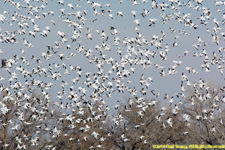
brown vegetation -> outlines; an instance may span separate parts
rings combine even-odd
[[[53,105],[49,99],[35,92],[28,94],[24,91],[22,94],[19,90],[15,93],[11,92],[8,88],[4,87],[1,89],[0,106],[1,111],[0,116],[0,149],[62,149],[66,150],[101,149],[116,149],[120,150],[153,149],[153,144],[169,144],[188,145],[193,144],[216,145],[223,145],[225,140],[225,128],[224,124],[225,120],[224,103],[224,89],[217,87],[210,86],[210,88],[200,88],[198,87],[187,89],[188,95],[180,103],[174,106],[163,107],[155,99],[149,100],[139,98],[129,99],[123,104],[120,105],[113,116],[109,116],[106,106],[104,102],[97,102],[93,103],[87,102],[73,102],[66,104],[70,112],[66,112],[57,105]]]

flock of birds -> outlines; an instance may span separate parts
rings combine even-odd
[[[84,103],[92,104],[97,101],[103,101],[109,104],[118,99],[117,94],[122,96],[143,98],[152,97],[166,100],[171,106],[175,99],[179,100],[185,97],[185,91],[187,87],[195,87],[206,88],[207,74],[224,84],[225,40],[225,15],[224,2],[215,0],[211,2],[204,0],[166,0],[162,1],[150,0],[137,0],[125,1],[121,0],[105,1],[84,0],[72,1],[32,0],[14,1],[16,0],[7,0],[1,2],[0,21],[0,54],[1,62],[0,75],[1,91],[5,90],[4,84],[7,83],[9,90],[31,91],[39,88],[46,99],[56,98],[54,104],[63,109],[71,109],[70,104],[80,105]],[[155,87],[168,86],[179,90],[174,93],[167,91],[160,91]],[[172,125],[172,120],[168,118],[168,124]],[[165,78],[164,83],[159,82]],[[18,92],[13,93],[19,97]],[[174,112],[178,109],[176,104]],[[3,106],[0,111],[5,111]]]

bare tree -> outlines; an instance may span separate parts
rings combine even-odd
[[[18,90],[13,91],[9,88],[3,86],[1,87],[0,108],[0,149],[30,149],[31,147],[35,149],[41,149],[44,144],[43,140],[48,131],[44,130],[43,127],[50,123],[49,121],[50,112],[48,112],[49,104],[49,100],[41,94],[38,95],[36,92],[30,93],[32,94],[26,93],[24,89]]]
[[[125,105],[121,105],[116,116],[114,117],[112,126],[113,126],[112,130],[114,138],[113,140],[115,145],[117,149],[125,150],[130,149],[153,149],[153,144],[185,144],[188,130],[187,123],[184,121],[180,110],[178,111],[176,107],[165,106],[163,107],[159,105],[161,104],[154,99],[150,100],[129,99]],[[177,111],[176,113],[173,111]]]
[[[111,132],[112,132],[114,137],[113,141],[115,146],[119,149],[124,149],[122,150],[131,149],[149,149],[153,146],[152,145],[151,143],[155,143],[157,138],[157,132],[161,125],[161,121],[157,121],[156,115],[157,116],[160,114],[159,103],[154,100],[149,101],[149,100],[128,99],[125,105],[121,105],[116,116],[113,118],[113,122]]]
[[[59,132],[57,134],[53,131],[51,135],[51,142],[49,142],[50,147],[54,147],[57,149],[83,150],[84,149],[107,149],[111,148],[113,144],[111,142],[110,135],[108,131],[108,118],[106,113],[105,106],[103,103],[99,102],[93,104],[80,102],[75,105],[71,102],[70,107],[72,109],[72,113],[65,114],[61,114],[61,118],[58,118],[58,122],[56,126],[53,128],[55,128],[55,132]]]
[[[182,109],[183,113],[184,114],[188,115],[190,117],[189,124],[190,124],[189,129],[189,134],[188,143],[204,144],[215,145],[220,145],[224,144],[225,138],[225,125],[224,127],[225,119],[225,104],[224,106],[225,101],[224,97],[225,89],[218,86],[216,86],[212,84],[208,84],[202,81],[201,83],[195,83],[193,87],[188,90],[189,95],[187,97],[185,101]]]

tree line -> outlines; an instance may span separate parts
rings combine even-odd
[[[169,144],[188,145],[192,144],[211,145],[223,145],[225,140],[225,111],[224,107],[225,99],[225,89],[218,86],[210,86],[209,88],[193,87],[186,90],[186,96],[181,97],[180,101],[172,105],[166,105],[156,99],[130,98],[116,107],[113,115],[108,114],[109,107],[102,101],[91,102],[85,101],[70,102],[65,104],[53,101],[48,94],[41,92],[41,95],[34,91],[31,93],[17,89],[12,90],[6,86],[1,85],[0,108],[0,150],[31,149],[77,150],[100,149],[129,150],[153,149],[153,145],[158,144]]]

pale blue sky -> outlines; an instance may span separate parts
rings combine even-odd
[[[214,50],[219,56],[218,51],[219,47],[224,47],[225,44],[220,33],[225,31],[224,26],[222,23],[224,10],[220,12],[215,11],[219,9],[223,10],[224,6],[215,6],[214,1],[205,1],[201,7],[209,8],[212,14],[208,22],[207,26],[201,25],[199,20],[195,19],[201,15],[202,10],[196,11],[187,7],[181,7],[179,11],[172,11],[171,7],[164,12],[158,9],[151,9],[151,0],[144,4],[139,1],[140,5],[134,6],[132,1],[125,1],[120,5],[118,0],[103,0],[93,1],[101,4],[103,8],[96,8],[100,13],[102,9],[106,11],[110,9],[114,15],[114,19],[110,19],[107,12],[104,16],[93,16],[93,12],[91,5],[87,5],[87,1],[80,1],[64,0],[65,5],[60,5],[54,1],[48,1],[48,5],[42,10],[38,10],[40,14],[51,11],[54,11],[54,16],[50,15],[43,17],[41,14],[41,19],[34,22],[39,26],[41,31],[48,25],[51,30],[46,38],[37,33],[35,39],[27,33],[33,29],[32,24],[28,21],[29,28],[24,27],[26,34],[17,36],[18,43],[14,44],[0,43],[0,47],[5,53],[0,54],[0,58],[12,59],[14,55],[25,57],[30,62],[30,66],[26,66],[19,61],[10,70],[19,74],[17,81],[22,83],[26,80],[19,72],[14,69],[20,65],[30,71],[35,67],[39,66],[47,68],[49,64],[58,63],[60,64],[65,63],[69,70],[69,65],[78,65],[82,67],[83,73],[80,84],[72,85],[71,80],[78,75],[74,72],[69,75],[64,75],[64,69],[60,68],[53,68],[53,72],[57,71],[61,72],[62,76],[60,80],[55,81],[50,78],[46,78],[42,76],[35,75],[31,78],[26,78],[30,81],[34,78],[46,82],[51,82],[55,85],[49,91],[53,97],[62,89],[60,85],[62,80],[66,81],[70,84],[65,86],[65,90],[69,93],[69,87],[73,85],[76,90],[79,86],[86,87],[82,83],[85,79],[85,72],[97,73],[96,63],[89,64],[89,60],[84,55],[84,53],[79,53],[74,49],[78,46],[77,42],[71,44],[70,39],[73,29],[61,21],[68,18],[74,21],[77,20],[74,16],[66,16],[59,18],[61,14],[60,9],[64,8],[66,13],[73,13],[80,11],[87,10],[87,16],[84,16],[86,20],[82,33],[82,37],[78,39],[85,48],[94,50],[93,54],[100,58],[98,51],[95,51],[95,46],[102,44],[103,41],[94,30],[104,31],[109,37],[107,44],[111,45],[111,51],[103,51],[107,58],[111,57],[120,62],[119,56],[116,53],[117,47],[113,45],[113,37],[110,33],[110,26],[114,27],[120,32],[116,36],[120,38],[121,42],[119,46],[122,50],[122,56],[126,55],[127,48],[122,44],[123,38],[134,38],[138,36],[134,29],[136,25],[133,21],[140,18],[140,27],[139,33],[150,42],[154,35],[161,37],[161,31],[165,32],[166,36],[162,43],[162,49],[157,49],[152,46],[145,46],[145,48],[158,53],[165,49],[165,45],[169,45],[169,51],[167,55],[168,60],[162,61],[158,54],[155,58],[149,57],[152,63],[151,67],[145,70],[142,69],[141,65],[131,66],[135,68],[135,74],[121,80],[121,82],[129,87],[139,90],[143,87],[138,83],[142,73],[146,77],[153,77],[154,81],[147,90],[148,94],[143,97],[150,98],[154,97],[150,91],[155,89],[162,94],[157,100],[162,100],[165,94],[168,93],[170,98],[176,93],[180,92],[181,74],[183,72],[187,75],[191,83],[197,81],[201,78],[207,81],[212,81],[217,83],[224,84],[224,76],[219,73],[216,65],[210,65],[211,72],[205,72],[205,69],[200,69],[204,59],[203,57],[191,57],[195,52],[200,53],[203,48],[207,51],[208,57],[212,58]],[[6,11],[10,14],[4,14],[8,19],[4,23],[0,23],[1,33],[5,36],[5,31],[13,31],[19,28],[16,23],[12,23],[16,26],[10,27],[9,22],[14,12],[29,17],[27,9],[22,9],[19,11],[9,3],[4,3],[0,0],[0,15]],[[198,29],[196,30],[178,22],[172,18],[167,24],[162,24],[160,13],[171,14],[180,12],[181,17],[185,13],[190,13],[192,21],[198,25]],[[50,60],[46,61],[41,57],[41,53],[47,51],[47,45],[54,46],[54,42],[62,39],[57,35],[57,31],[62,31],[66,33],[67,43],[63,44],[60,49],[56,49],[58,53],[52,56]],[[160,69],[153,68],[155,63],[164,66],[166,74],[172,65],[174,60],[183,62],[180,66],[175,69],[179,72],[171,76],[160,77]],[[105,94],[101,94],[107,103],[113,106],[117,100],[122,100],[131,96],[128,92],[122,93],[114,92],[111,98],[106,98]],[[217,26],[212,22],[215,17],[220,23],[221,30],[218,31],[218,34],[221,38],[219,46],[212,42],[213,27]],[[208,43],[208,46],[202,47],[197,51],[192,45],[197,43],[199,37],[204,41]],[[66,61],[61,61],[57,55],[64,54],[68,57],[69,52],[77,55]],[[86,40],[87,27],[93,29],[93,40]],[[0,69],[0,75],[4,77],[7,81],[0,81],[2,83],[7,83],[9,75],[4,69]],[[189,73],[184,69],[187,67],[194,67],[199,73],[194,75]],[[35,46],[31,48],[27,48],[23,43],[23,37]],[[150,17],[158,19],[155,25],[148,27]],[[81,5],[81,7],[73,9],[66,7],[68,3]],[[36,61],[30,59],[32,55],[41,59],[42,64],[36,64]],[[151,11],[148,16],[144,18],[140,14],[144,12],[144,9]],[[191,35],[187,36],[180,35],[179,31],[184,29]],[[187,49],[189,52],[186,57],[178,58],[177,55],[182,55]],[[110,69],[111,65],[105,64],[103,68],[105,73]],[[115,73],[111,73],[107,82],[113,78],[117,77]],[[135,19],[131,13],[132,10],[138,11]],[[123,18],[117,15],[117,11],[122,11],[124,15]],[[39,6],[42,4],[31,1],[31,5]],[[180,47],[173,47],[174,42],[180,43]],[[90,97],[90,92],[94,90],[89,87],[87,97]],[[169,27],[176,29],[176,32],[171,33]],[[67,50],[65,46],[70,44],[72,49]],[[50,22],[52,18],[57,24],[55,26]],[[20,49],[24,49],[26,54],[21,54]],[[111,4],[111,7],[105,7],[104,4]],[[133,81],[130,84],[126,83],[127,80]],[[89,22],[97,18],[97,22]],[[168,0],[158,2],[160,3],[164,2],[168,3]],[[205,33],[208,28],[211,33]],[[179,36],[179,39],[174,39],[174,36]],[[142,59],[147,59],[139,54]],[[21,5],[25,2],[19,1]],[[132,67],[126,66],[127,69]],[[139,92],[138,96],[142,96]]]

